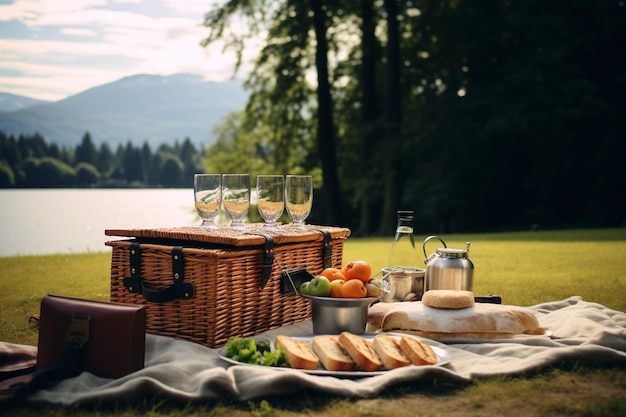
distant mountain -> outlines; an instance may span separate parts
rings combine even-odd
[[[10,112],[0,113],[0,131],[12,135],[41,133],[47,142],[72,148],[80,142],[85,132],[89,132],[94,143],[108,142],[114,148],[120,143],[124,144],[130,140],[137,146],[147,141],[153,149],[164,143],[182,142],[188,136],[194,144],[206,146],[213,143],[212,130],[214,125],[230,112],[243,109],[248,98],[240,80],[219,82],[203,81],[199,75],[179,74],[170,76],[148,75],[136,75],[94,88],[53,103],[41,103]]]
[[[4,93],[0,92],[0,112],[10,112],[23,109],[34,105],[48,103],[50,103],[46,101],[40,100],[8,93]]]

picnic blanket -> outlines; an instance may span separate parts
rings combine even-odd
[[[49,389],[39,391],[27,397],[26,401],[61,405],[84,404],[112,401],[139,401],[143,398],[160,398],[187,401],[220,399],[229,397],[242,401],[279,394],[288,394],[304,390],[311,390],[351,397],[367,397],[374,396],[391,386],[432,379],[463,383],[478,378],[503,375],[518,375],[569,362],[596,365],[626,364],[626,314],[596,303],[584,302],[580,296],[532,306],[540,324],[553,332],[552,337],[542,336],[445,344],[429,341],[433,345],[445,349],[450,358],[449,364],[441,366],[410,366],[364,378],[346,378],[312,375],[295,370],[278,370],[262,366],[231,365],[218,357],[218,351],[193,343],[157,335],[147,335],[145,368],[117,380],[100,378],[85,372],[76,377],[68,379]],[[277,334],[301,335],[313,332],[309,321],[260,334],[256,339],[271,339]]]

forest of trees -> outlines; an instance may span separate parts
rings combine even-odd
[[[21,172],[10,162],[0,162],[0,175],[5,184],[9,165],[15,186],[33,186],[21,183],[31,171],[60,160],[67,167],[68,185],[81,186],[98,177],[97,183],[171,187],[190,183],[191,172],[308,173],[315,176],[315,199],[311,223],[348,226],[356,236],[389,235],[394,229],[397,209],[415,209],[415,230],[450,232],[546,228],[626,226],[626,116],[626,4],[621,0],[496,0],[485,1],[449,0],[227,0],[205,14],[207,33],[203,46],[221,40],[241,54],[249,41],[263,37],[265,41],[245,84],[250,96],[245,109],[229,115],[215,130],[217,141],[205,150],[194,150],[189,141],[155,150],[125,146],[113,151],[104,145],[89,157],[85,139],[74,151],[48,148],[49,156],[42,153],[21,154]],[[115,164],[99,161],[115,154]],[[34,144],[43,138],[29,138]]]
[[[221,39],[240,53],[254,37],[264,36],[264,44],[246,84],[251,93],[245,112],[222,127],[221,146],[236,155],[266,155],[271,171],[289,172],[297,169],[317,175],[314,219],[323,223],[349,226],[355,235],[390,234],[395,226],[395,210],[412,207],[416,213],[416,230],[458,231],[544,228],[626,226],[626,169],[626,4],[621,0],[495,0],[441,0],[229,0],[205,14],[206,45]],[[222,171],[208,152],[210,171]]]
[[[80,143],[73,149],[61,148],[53,143],[47,143],[44,137],[38,134],[15,137],[6,135],[0,131],[0,188],[47,188],[98,187],[193,187],[193,174],[203,171],[201,153],[187,137],[182,144],[176,143],[172,146],[164,144],[154,151],[145,143],[140,147],[135,147],[130,141],[114,150],[105,142],[97,148],[89,133],[85,133]]]

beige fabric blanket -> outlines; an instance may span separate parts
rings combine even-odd
[[[499,375],[516,375],[571,361],[588,364],[626,364],[626,314],[595,303],[585,302],[578,296],[566,300],[551,302],[530,307],[538,317],[540,324],[553,332],[553,337],[537,336],[513,340],[509,339],[448,344],[428,341],[446,350],[451,358],[450,363],[444,366],[404,367],[372,377],[354,379],[309,375],[296,370],[277,370],[256,366],[230,365],[219,358],[216,350],[191,343],[160,336],[147,335],[146,368],[118,380],[105,379],[86,373],[64,381],[53,388],[32,394],[26,401],[65,405],[115,401],[139,401],[143,398],[168,398],[186,401],[222,399],[228,397],[243,401],[278,394],[289,394],[306,389],[352,397],[371,397],[394,385],[408,384],[421,380],[445,380],[462,383],[473,379]],[[312,327],[309,321],[258,335],[259,339],[273,338],[277,334],[303,335],[312,333]]]

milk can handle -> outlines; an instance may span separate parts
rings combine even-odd
[[[423,251],[425,258],[425,263],[427,263],[429,259],[429,256],[427,255],[426,248],[426,243],[431,240],[433,239],[437,239],[438,240],[443,244],[444,248],[447,248],[447,246],[443,239],[438,236],[432,235],[430,236],[428,236],[423,242]]]

